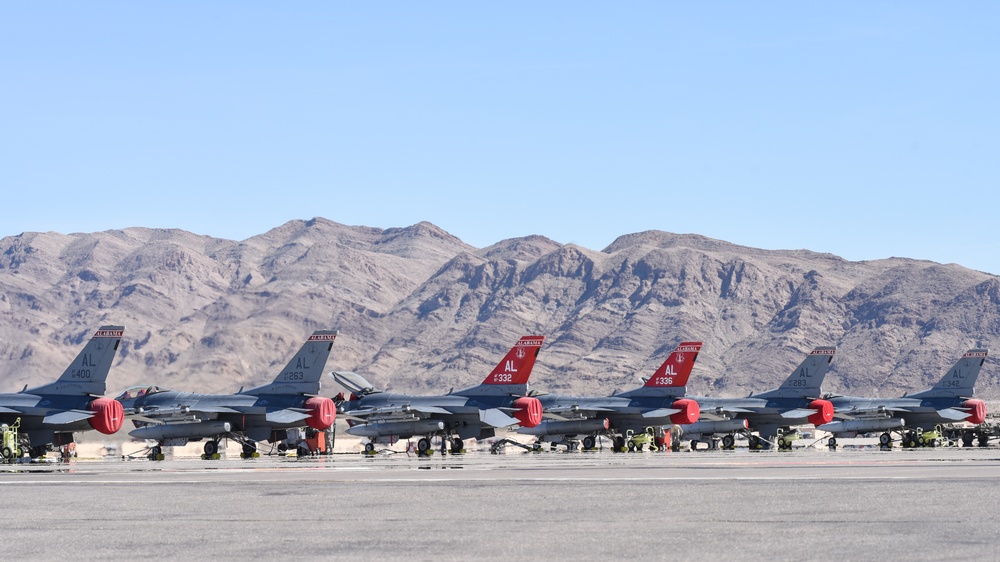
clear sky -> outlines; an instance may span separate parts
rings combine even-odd
[[[1000,197],[1000,5],[990,2],[599,2],[45,2],[6,3],[0,12],[0,237],[28,231],[88,232],[132,226],[171,227],[239,241],[292,220],[319,216],[347,224],[388,228],[428,220],[476,247],[532,233],[601,250],[619,235],[651,229],[700,234],[758,248],[826,251],[854,260],[899,256],[954,263],[1000,275],[1000,230],[995,216]]]

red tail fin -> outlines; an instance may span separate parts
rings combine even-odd
[[[664,362],[646,382],[644,386],[649,387],[684,387],[687,383],[698,354],[702,346],[702,342],[681,342]]]
[[[510,384],[526,384],[545,336],[523,336],[506,355],[483,382],[483,384],[503,385]]]

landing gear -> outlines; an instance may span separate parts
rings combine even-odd
[[[150,450],[148,458],[152,461],[161,461],[165,459],[162,449],[161,445],[154,445]]]
[[[735,438],[731,433],[722,437],[722,449],[727,450],[733,450],[735,447]]]
[[[973,447],[976,435],[972,430],[966,430],[962,432],[961,438],[963,447]]]
[[[751,450],[760,450],[764,449],[764,442],[759,436],[755,435],[750,435],[748,438],[748,448]]]
[[[596,444],[596,439],[592,436],[585,436],[582,441],[582,447],[584,451],[589,451],[594,449]]]
[[[909,431],[904,434],[902,444],[904,448],[916,448],[919,444],[917,438],[917,433],[913,431]]]
[[[879,435],[879,443],[881,449],[891,449],[893,441],[890,433],[886,432]]]
[[[979,447],[987,447],[989,443],[989,434],[984,431],[979,433],[978,438],[978,443]]]
[[[244,443],[242,449],[241,458],[246,459],[250,459],[260,457],[255,443]]]
[[[615,436],[613,439],[613,452],[626,452],[626,445],[624,437],[620,436]]]
[[[836,450],[838,445],[837,440],[835,437],[830,437],[827,442],[827,446],[831,451]]]
[[[311,456],[312,453],[308,445],[303,442],[297,446],[297,458],[305,458]]]
[[[451,440],[450,453],[453,454],[458,454],[462,453],[465,449],[464,448],[464,443],[462,439],[458,438],[454,438]]]
[[[418,439],[417,446],[417,451],[418,455],[423,456],[430,456],[432,452],[431,448],[431,444],[429,439],[425,437]]]
[[[204,448],[204,453],[202,456],[203,459],[208,460],[217,460],[220,458],[219,449],[219,442],[214,440],[210,440],[205,443]]]
[[[368,442],[364,444],[364,451],[363,451],[365,455],[375,455],[375,444],[372,442]]]

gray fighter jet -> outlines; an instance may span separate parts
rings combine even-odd
[[[518,433],[537,436],[536,449],[546,440],[554,447],[559,443],[570,449],[575,448],[578,436],[583,435],[582,446],[584,450],[594,449],[599,435],[611,436],[614,451],[642,449],[642,443],[628,438],[633,434],[643,434],[646,428],[695,423],[699,416],[699,403],[684,397],[688,380],[703,342],[681,342],[669,355],[642,387],[607,397],[588,397],[547,394],[535,395],[541,402],[546,419],[536,426],[519,428]]]
[[[0,394],[0,423],[11,425],[20,417],[20,441],[17,451],[4,446],[1,453],[6,461],[27,452],[32,458],[43,457],[50,445],[60,446],[74,442],[73,432],[94,429],[109,436],[121,429],[124,419],[122,405],[113,399],[102,397],[106,390],[106,380],[124,332],[124,326],[101,326],[61,376],[54,382],[19,392]]]
[[[698,422],[682,427],[685,438],[691,439],[693,448],[702,438],[722,433],[722,445],[724,449],[733,449],[735,441],[734,434],[743,431],[757,431],[759,435],[748,434],[750,450],[769,448],[779,433],[779,429],[784,431],[777,444],[779,449],[790,449],[796,433],[788,431],[791,427],[808,424],[819,425],[833,420],[834,407],[831,402],[822,398],[821,386],[836,351],[836,347],[816,347],[807,357],[777,389],[752,394],[745,398],[721,398],[689,396],[701,405],[701,416]]]
[[[536,398],[528,397],[528,380],[544,338],[540,336],[523,336],[480,385],[436,396],[425,396],[389,393],[374,390],[369,382],[352,372],[333,372],[330,376],[351,393],[348,397],[338,396],[338,409],[348,420],[347,434],[365,437],[364,454],[374,454],[376,443],[394,443],[398,440],[419,437],[416,446],[417,455],[431,455],[431,437],[442,436],[442,452],[448,443],[452,453],[459,453],[464,449],[463,439],[483,439],[494,436],[496,429],[516,425],[532,427],[541,422],[542,406]]]
[[[318,396],[321,386],[320,381],[336,335],[337,331],[315,331],[271,383],[232,394],[202,394],[172,391],[155,386],[138,386],[127,389],[118,398],[137,428],[128,434],[135,438],[157,441],[150,451],[150,459],[163,460],[162,447],[183,445],[190,441],[207,440],[204,446],[204,459],[218,459],[221,438],[232,438],[243,445],[242,458],[257,457],[258,441],[282,442],[286,437],[288,429],[308,427],[317,430],[325,430],[335,423],[336,407],[330,398]],[[311,452],[304,442],[297,445],[301,456]]]
[[[927,445],[933,446],[935,437],[931,437],[925,442],[924,430],[932,430],[939,424],[966,422],[977,425],[984,422],[987,414],[985,402],[975,398],[975,385],[980,371],[988,355],[988,349],[969,349],[933,388],[898,398],[873,398],[855,397],[831,394],[826,397],[833,405],[837,420],[817,427],[834,434],[828,444],[836,446],[836,437],[881,431],[880,442],[883,448],[891,448],[893,441],[892,432],[901,434],[903,446],[909,448]],[[970,430],[963,433],[962,438],[966,446],[971,446],[973,439],[978,434],[980,446],[988,444],[988,433]]]

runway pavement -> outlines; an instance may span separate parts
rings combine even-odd
[[[322,559],[459,560],[563,559],[824,560],[942,560],[997,559],[1000,545],[1000,449],[946,449],[887,452],[803,450],[790,453],[737,451],[626,454],[598,453],[480,453],[424,459],[397,454],[367,459],[355,454],[302,459],[127,461],[113,460],[4,466],[0,470],[0,495],[8,506],[1,517],[8,557],[74,558],[91,559],[209,557],[222,560],[285,556]]]

